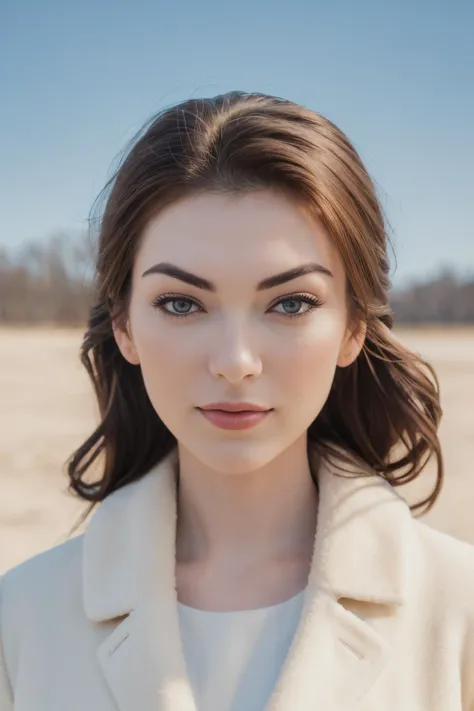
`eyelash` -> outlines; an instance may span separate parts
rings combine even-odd
[[[300,318],[309,314],[315,309],[321,307],[324,303],[319,299],[311,294],[303,293],[296,293],[281,298],[271,307],[273,308],[286,301],[301,301],[310,305],[312,307],[301,313],[289,314],[279,313],[278,315],[289,319]],[[152,306],[160,309],[167,316],[180,320],[189,317],[198,312],[183,314],[175,314],[168,311],[163,306],[174,301],[186,301],[195,304],[201,308],[199,304],[192,298],[177,294],[162,294],[152,301]]]

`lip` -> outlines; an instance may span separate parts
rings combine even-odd
[[[249,429],[255,426],[265,419],[273,410],[267,410],[227,411],[220,409],[211,409],[197,408],[206,419],[216,426],[225,430],[244,430]]]
[[[212,410],[212,411],[216,410],[234,413],[239,412],[267,412],[272,408],[268,408],[251,403],[245,402],[216,402],[197,408],[206,411]]]

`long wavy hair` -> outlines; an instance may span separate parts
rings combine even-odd
[[[337,126],[323,116],[287,100],[257,93],[232,92],[212,98],[195,98],[158,113],[143,127],[103,192],[107,197],[99,223],[93,299],[81,349],[81,360],[93,383],[101,419],[96,429],[67,461],[70,490],[91,504],[82,521],[100,501],[119,488],[143,476],[173,449],[177,441],[154,410],[145,388],[140,368],[127,362],[117,347],[111,324],[126,322],[133,264],[145,225],[163,208],[190,195],[207,190],[236,193],[264,188],[283,190],[318,215],[334,241],[345,267],[350,315],[354,324],[366,324],[366,340],[358,358],[347,368],[337,368],[330,393],[323,408],[308,429],[308,444],[329,456],[342,450],[362,461],[396,487],[416,479],[432,454],[437,460],[436,481],[430,495],[412,506],[412,511],[429,510],[437,498],[443,481],[443,461],[437,432],[441,414],[438,380],[431,366],[418,355],[406,349],[392,333],[393,317],[389,302],[390,289],[387,229],[375,187],[353,145]],[[99,477],[87,482],[87,475],[98,456],[102,455]]]

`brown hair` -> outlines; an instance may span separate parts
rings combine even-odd
[[[106,188],[109,192],[100,224],[94,298],[80,356],[92,380],[100,411],[100,425],[67,461],[71,490],[92,504],[88,512],[113,491],[143,476],[175,446],[176,440],[157,415],[146,392],[140,368],[128,363],[119,351],[112,330],[112,319],[122,320],[126,317],[134,259],[146,222],[166,205],[194,193],[207,190],[242,191],[268,187],[285,191],[316,212],[336,244],[345,267],[351,316],[355,325],[365,322],[367,329],[363,350],[351,366],[337,369],[327,402],[308,430],[308,443],[327,455],[341,449],[365,462],[394,486],[416,479],[433,452],[437,460],[437,479],[431,495],[411,507],[415,510],[430,508],[438,496],[443,478],[443,463],[437,431],[441,413],[438,382],[433,369],[416,354],[406,349],[391,333],[393,322],[388,296],[390,287],[387,237],[383,214],[372,182],[356,150],[342,132],[326,118],[292,102],[267,95],[233,92],[213,98],[192,99],[160,113],[142,130]],[[101,452],[105,460],[100,480],[87,483],[84,475]]]

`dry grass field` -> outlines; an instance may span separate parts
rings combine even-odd
[[[77,356],[82,335],[77,331],[42,329],[2,329],[0,336],[0,573],[30,556],[62,541],[85,506],[68,494],[64,461],[92,430],[97,417],[90,384]],[[440,434],[445,456],[446,480],[440,500],[425,519],[428,524],[474,544],[474,329],[419,329],[399,331],[400,338],[411,348],[421,353],[433,363],[439,375],[444,413]],[[405,492],[409,500],[431,484],[432,470],[428,467],[421,483]]]

